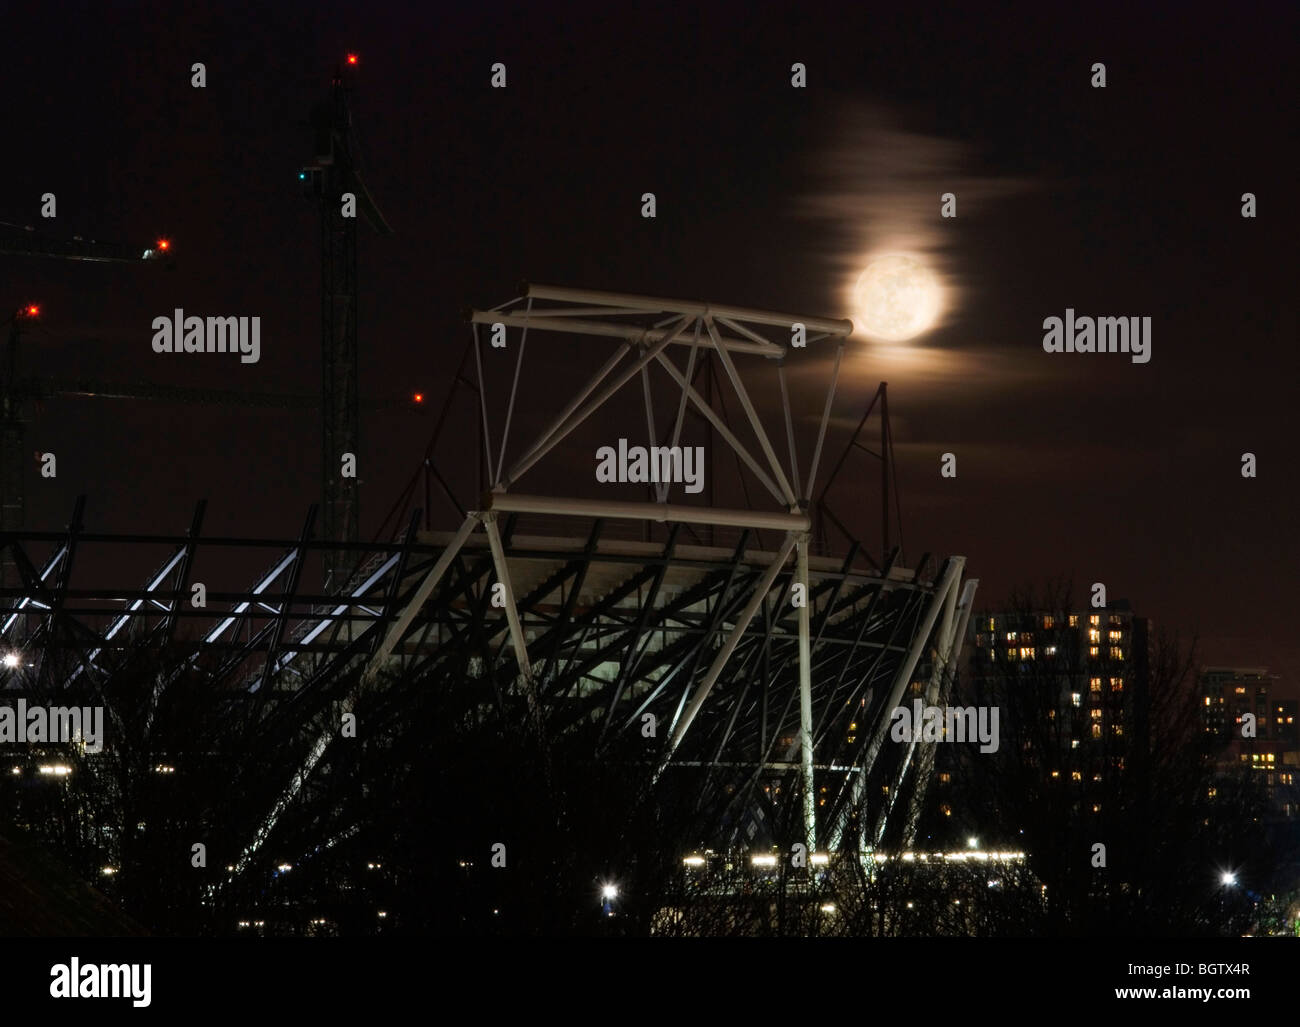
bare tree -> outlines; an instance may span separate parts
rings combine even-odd
[[[1250,903],[1223,883],[1225,868],[1242,866],[1259,847],[1262,797],[1250,782],[1216,777],[1213,742],[1203,729],[1195,686],[1194,649],[1163,633],[1148,639],[1136,625],[1130,654],[1084,658],[1082,633],[1070,626],[1076,611],[1066,586],[1056,585],[1043,598],[1021,593],[1010,605],[1005,623],[1035,633],[1035,652],[1026,654],[995,639],[955,688],[955,702],[999,708],[1002,740],[996,753],[981,753],[972,746],[950,746],[956,759],[952,827],[1013,839],[1028,853],[1029,867],[1045,889],[1045,902],[1024,919],[1006,921],[1000,929],[1012,934],[1167,935],[1239,934],[1250,921]],[[1055,649],[1050,657],[1041,643],[1047,639]]]

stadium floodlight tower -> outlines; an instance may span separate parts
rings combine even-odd
[[[687,301],[525,283],[520,297],[491,310],[470,310],[488,491],[392,621],[370,664],[371,676],[392,656],[461,550],[484,532],[521,691],[538,732],[563,730],[557,706],[583,688],[588,719],[603,715],[606,729],[627,730],[650,711],[668,725],[657,753],[656,785],[670,768],[740,768],[718,794],[753,788],[763,772],[793,773],[799,785],[784,790],[782,815],[812,852],[819,841],[837,846],[849,821],[861,822],[865,779],[882,748],[890,709],[898,704],[940,617],[938,664],[951,667],[974,589],[968,586],[958,613],[957,599],[964,558],[949,558],[938,581],[929,585],[888,559],[866,574],[852,564],[817,555],[817,581],[810,581],[811,504],[851,321]],[[561,638],[542,646],[546,625],[567,625],[583,579],[574,579],[558,616],[521,621],[520,602],[534,612],[558,579],[519,581],[527,555],[509,556],[499,517],[513,521],[572,518],[596,522],[586,552],[631,560],[641,551],[660,567],[649,588],[652,599],[626,618],[628,640],[590,654]],[[566,467],[555,451],[621,418],[639,417],[645,415],[642,471],[616,480],[640,482],[648,501],[547,494],[531,482],[561,480]],[[714,506],[712,491],[675,500],[688,407],[736,458],[747,506]],[[538,331],[613,343],[614,351],[590,378],[565,397],[539,375],[523,375],[529,337]],[[690,567],[719,567],[718,549],[676,547],[677,528],[738,529],[740,540],[723,583],[694,606],[650,610],[670,564],[685,602],[703,586]],[[785,368],[787,358],[826,361],[818,343],[836,346],[815,432],[800,449]],[[609,548],[598,536],[605,520],[665,526],[670,540],[663,552]],[[493,415],[484,374],[484,359],[498,361],[507,335],[518,329],[508,348],[513,375],[504,412]],[[750,388],[757,368],[773,374],[761,406],[770,410],[779,391],[783,425],[763,416]],[[569,662],[593,669],[555,688],[550,679],[559,651],[568,644]],[[697,370],[711,362],[724,414],[696,388]],[[820,831],[815,775],[837,790]],[[776,551],[746,550],[746,541],[762,532],[780,534]],[[511,438],[512,426],[531,418],[545,427],[522,442]],[[734,428],[725,418],[725,391],[745,415]],[[770,657],[776,665],[769,678],[788,681],[787,692],[768,691]],[[664,433],[656,424],[655,409],[676,411]],[[747,501],[753,483],[771,499],[762,506]],[[606,438],[619,447],[620,466],[627,467],[625,439]],[[789,462],[777,456],[781,429]],[[542,674],[528,647],[536,639]],[[760,664],[762,685],[749,688]],[[684,369],[672,353],[686,349]],[[797,695],[797,718],[787,715]],[[838,757],[856,745],[856,757]]]

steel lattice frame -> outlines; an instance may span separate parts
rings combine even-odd
[[[364,690],[451,688],[481,682],[468,701],[488,705],[501,695],[518,697],[547,746],[595,734],[594,759],[653,717],[659,729],[645,747],[655,787],[694,794],[720,846],[799,838],[810,850],[877,845],[893,825],[907,841],[932,763],[924,749],[886,744],[890,713],[913,685],[931,702],[943,701],[963,636],[977,582],[962,582],[964,557],[949,557],[935,571],[898,567],[898,551],[873,561],[855,544],[839,558],[809,552],[809,507],[834,392],[832,378],[803,488],[793,430],[787,430],[790,465],[781,467],[730,354],[767,358],[780,370],[787,351],[760,331],[803,322],[812,340],[847,337],[847,322],[531,286],[528,312],[473,312],[474,324],[502,323],[618,339],[625,348],[506,469],[507,440],[487,460],[494,488],[454,533],[418,532],[419,510],[393,543],[313,542],[314,509],[295,540],[203,538],[201,504],[186,537],[102,535],[82,531],[80,503],[67,533],[9,532],[0,540],[22,576],[21,585],[1,590],[0,641],[26,654],[27,672],[56,687],[85,677],[104,688],[131,648],[180,635],[197,652],[221,653],[217,676],[290,738],[283,790],[249,835],[243,866],[326,775],[340,707],[347,711]],[[668,487],[650,504],[517,494],[511,487],[591,412],[657,360],[682,389],[674,442],[686,403],[703,403],[689,384],[697,351],[710,344],[732,381],[763,455],[761,463],[720,419],[719,432],[784,510],[728,510],[671,502]],[[68,586],[77,552],[93,545],[149,547],[164,554],[142,588],[79,589]],[[208,552],[252,547],[272,553],[269,569],[245,592],[207,595],[212,609],[192,609],[189,588],[196,560]],[[302,591],[303,567],[317,558],[355,568],[345,588],[329,596]],[[728,547],[687,544],[683,527],[700,523],[734,527],[740,536]],[[628,542],[610,528],[621,520],[664,525],[660,542]],[[662,355],[668,345],[692,346],[686,375]],[[537,529],[559,513],[572,528],[562,535]],[[757,532],[780,531],[779,548],[759,548]],[[809,597],[801,607],[790,600],[799,584]],[[578,306],[538,308],[541,299]]]

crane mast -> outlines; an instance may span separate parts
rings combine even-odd
[[[348,104],[349,88],[341,68],[334,73],[328,97],[316,106],[311,117],[315,140],[314,162],[298,172],[305,196],[316,200],[320,211],[322,288],[321,324],[322,342],[322,532],[327,541],[356,542],[359,537],[359,493],[357,476],[344,476],[346,454],[352,454],[354,466],[359,454],[357,291],[357,219],[360,214],[381,236],[392,233],[361,178],[360,160]],[[349,570],[347,553],[329,549],[325,569],[326,591],[341,587]],[[348,68],[355,66],[356,56],[348,55]]]

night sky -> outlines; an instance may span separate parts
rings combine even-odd
[[[544,6],[545,14],[488,5],[290,3],[9,6],[0,82],[8,114],[0,218],[56,236],[175,243],[175,270],[0,257],[0,298],[11,306],[38,299],[45,315],[20,357],[24,371],[304,394],[320,390],[318,215],[295,179],[313,149],[307,117],[344,52],[361,55],[353,112],[369,185],[396,235],[360,234],[361,389],[367,399],[419,389],[439,403],[470,334],[461,311],[510,301],[522,280],[847,317],[847,289],[868,253],[900,247],[923,255],[944,280],[949,301],[941,324],[904,348],[852,340],[827,453],[836,456],[879,380],[889,381],[908,556],[965,554],[983,607],[998,605],[1014,586],[1072,575],[1080,601],[1095,580],[1161,626],[1201,635],[1201,662],[1273,666],[1293,690],[1300,676],[1293,575],[1300,563],[1295,521],[1295,5],[1233,5],[1213,19],[1178,8],[1113,17],[1089,5],[1070,21],[1043,8],[1005,8],[992,17],[895,5],[727,5],[688,15],[666,5]],[[183,533],[197,498],[209,498],[208,533],[293,537],[319,488],[318,415],[85,399],[48,402],[29,429],[29,448],[58,454],[57,480],[28,473],[28,527],[59,530],[82,492],[91,530]],[[393,410],[362,423],[363,529],[372,533],[422,459],[433,416]],[[262,359],[152,353],[150,321],[178,307],[200,315],[261,315]],[[1152,359],[1042,352],[1042,321],[1070,307],[1081,314],[1152,317]],[[524,421],[543,419],[565,386],[609,352],[562,340],[528,366]],[[473,408],[463,402],[438,460],[471,505]],[[802,433],[813,431],[829,365],[825,350],[791,366]],[[875,467],[865,460],[835,494],[875,539]],[[595,495],[586,440],[571,457],[574,479]],[[939,218],[940,193],[957,194],[958,218]],[[57,194],[58,219],[41,221],[41,193]],[[494,61],[508,65],[508,88],[488,88]],[[957,454],[958,478],[940,478],[940,454]],[[807,64],[808,88],[790,88],[790,65]],[[1259,217],[1241,218],[1241,193],[1257,194]],[[613,420],[586,438],[594,446],[618,437]],[[657,219],[639,216],[644,191],[657,193]],[[1089,87],[1093,62],[1106,63],[1107,88]],[[1241,478],[1244,451],[1257,454],[1258,478]],[[190,65],[206,64],[207,88],[191,88]],[[435,517],[451,529],[458,517],[445,503]]]

